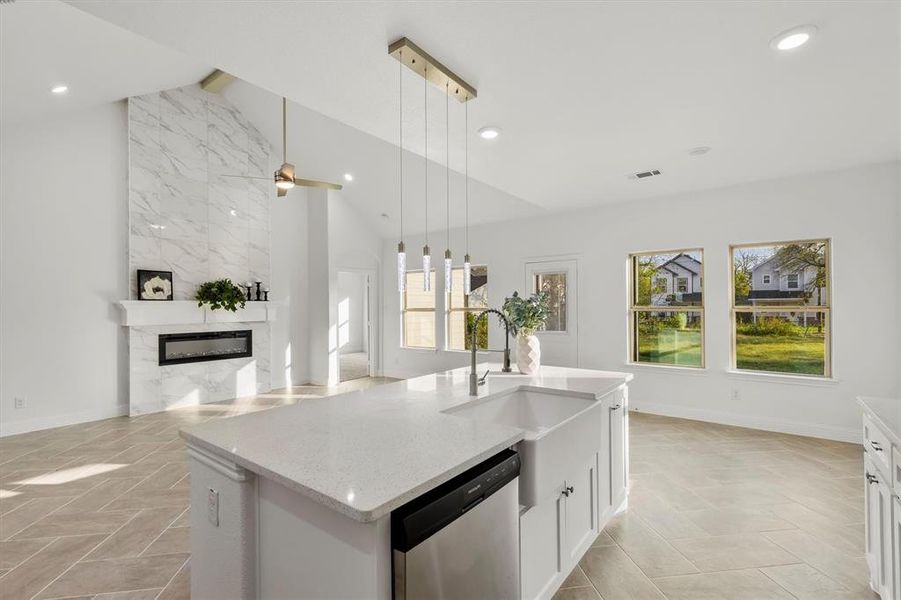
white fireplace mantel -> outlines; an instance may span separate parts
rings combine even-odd
[[[189,324],[255,322],[275,321],[276,317],[277,302],[252,301],[246,303],[245,308],[240,308],[234,313],[222,309],[213,311],[206,307],[198,307],[196,301],[145,301],[130,300],[116,302],[120,312],[120,324],[124,326],[147,326]]]

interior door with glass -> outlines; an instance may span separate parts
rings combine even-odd
[[[577,260],[565,260],[527,262],[525,266],[526,278],[526,290],[530,294],[540,290],[548,294],[550,314],[545,330],[537,333],[541,346],[541,364],[576,367],[579,363],[578,351],[577,276]]]

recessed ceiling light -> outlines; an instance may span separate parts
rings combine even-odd
[[[237,214],[238,214],[236,209],[233,208],[229,210],[231,216],[237,216]]]
[[[488,140],[492,140],[497,138],[500,133],[500,129],[496,127],[492,126],[487,126],[478,130],[479,136],[484,139]]]
[[[345,181],[350,182],[354,180],[354,176],[350,173],[345,173],[344,176]]]
[[[805,44],[815,35],[817,28],[812,25],[804,25],[787,30],[781,33],[772,39],[770,43],[770,47],[781,51],[786,51],[795,49]]]
[[[698,146],[688,150],[688,154],[692,156],[698,156],[703,155],[707,153],[712,149],[708,146]]]
[[[53,86],[50,91],[54,94],[63,94],[67,92],[68,90],[68,86],[63,84],[58,84],[60,85]]]

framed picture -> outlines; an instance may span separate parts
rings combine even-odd
[[[173,278],[171,271],[165,271],[147,270],[137,269],[137,296],[139,300],[156,301],[173,301],[173,286],[172,282]]]

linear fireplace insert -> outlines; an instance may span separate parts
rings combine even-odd
[[[252,356],[252,330],[239,330],[237,331],[206,332],[171,334],[159,334],[159,365],[165,365],[230,359]]]

